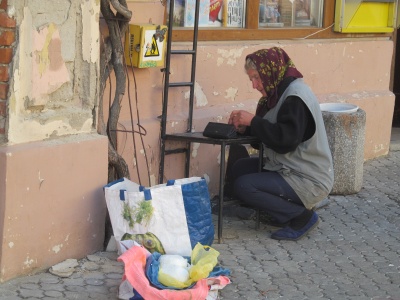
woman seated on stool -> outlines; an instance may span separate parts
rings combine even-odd
[[[246,158],[240,159],[233,164],[232,171],[234,182],[234,196],[248,205],[267,212],[276,222],[287,225],[271,234],[271,238],[279,240],[298,240],[303,237],[317,225],[319,220],[317,213],[312,210],[314,206],[327,197],[333,186],[333,169],[331,153],[329,147],[324,124],[318,100],[307,84],[303,81],[302,76],[284,50],[280,48],[274,47],[257,51],[246,57],[245,68],[254,89],[258,90],[262,95],[258,103],[255,115],[243,110],[236,110],[231,113],[229,123],[234,125],[238,132],[258,137],[264,145],[264,163],[263,172],[258,173],[258,158]]]

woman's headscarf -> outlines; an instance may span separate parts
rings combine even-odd
[[[257,106],[256,115],[263,117],[266,112],[274,107],[278,101],[278,86],[282,81],[285,78],[289,77],[302,78],[303,76],[296,68],[293,62],[284,50],[277,47],[259,50],[247,56],[246,59],[249,58],[254,62],[267,95],[267,97],[261,97]]]

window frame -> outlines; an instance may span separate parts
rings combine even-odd
[[[329,39],[355,37],[390,37],[393,33],[341,33],[333,31],[335,11],[335,0],[324,0],[322,28],[312,27],[292,28],[294,27],[272,28],[259,28],[259,1],[251,0],[247,0],[246,5],[246,23],[245,28],[217,28],[199,27],[198,34],[198,41],[226,41],[249,40],[278,40],[301,39],[307,38],[310,39]],[[172,41],[178,42],[193,41],[193,28],[179,28],[173,28],[172,35]],[[165,14],[167,19],[167,12]],[[257,16],[256,18],[251,16]]]

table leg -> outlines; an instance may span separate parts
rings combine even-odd
[[[263,164],[263,145],[261,141],[259,144],[259,162],[258,171],[261,172],[262,172]],[[257,231],[260,227],[260,211],[258,208],[256,211],[256,229]]]
[[[220,171],[219,190],[219,202],[218,223],[218,243],[222,243],[222,237],[223,217],[223,210],[224,190],[225,169],[225,147],[226,147],[225,143],[221,143],[220,167]]]

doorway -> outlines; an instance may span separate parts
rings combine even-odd
[[[400,31],[399,29],[395,29],[394,37],[395,39],[394,67],[393,80],[393,92],[395,95],[395,104],[392,125],[392,127],[400,127]]]

